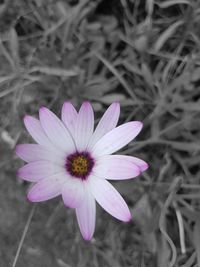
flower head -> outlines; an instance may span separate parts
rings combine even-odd
[[[148,165],[142,160],[131,156],[119,155],[110,155],[126,145],[136,137],[142,128],[142,123],[137,121],[128,122],[120,126],[116,127],[119,117],[120,111],[120,107],[118,103],[114,103],[107,109],[94,131],[94,115],[92,107],[89,102],[84,102],[78,113],[70,102],[65,102],[62,108],[62,118],[61,120],[53,113],[49,109],[42,107],[39,112],[39,120],[30,116],[25,116],[24,121],[26,128],[37,144],[23,144],[17,145],[16,150],[17,155],[22,159],[28,163],[18,170],[18,176],[25,180],[34,183],[28,193],[28,199],[32,202],[38,202],[48,200],[61,195],[64,203],[68,207],[75,209],[79,227],[84,239],[89,240],[92,238],[95,229],[96,207],[95,200],[109,213],[116,218],[122,221],[129,221],[131,218],[131,214],[126,203],[122,197],[118,192],[107,180],[121,180],[135,177],[148,168]]]

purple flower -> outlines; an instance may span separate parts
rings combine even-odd
[[[131,214],[127,205],[124,200],[118,192],[107,180],[122,180],[135,177],[148,168],[147,163],[140,159],[131,156],[119,155],[110,155],[125,146],[136,137],[142,128],[142,123],[138,121],[132,121],[116,127],[119,118],[120,110],[119,103],[114,103],[107,109],[94,131],[94,115],[92,107],[89,102],[84,102],[81,107],[78,113],[70,102],[65,102],[62,108],[62,121],[53,113],[49,109],[42,107],[39,112],[39,120],[30,116],[25,116],[24,121],[26,128],[37,144],[23,144],[17,145],[16,150],[17,155],[28,163],[18,170],[18,176],[27,181],[34,183],[28,193],[28,199],[32,202],[38,202],[48,200],[61,195],[66,206],[75,209],[79,227],[84,239],[89,240],[92,238],[95,229],[96,207],[95,200],[109,213],[116,218],[127,223],[131,218]]]

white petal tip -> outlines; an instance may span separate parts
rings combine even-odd
[[[135,125],[136,127],[137,125],[137,127],[142,129],[143,125],[143,122],[139,121],[133,121]]]
[[[149,167],[149,165],[147,163],[142,166],[142,171],[141,169],[142,172],[147,170]]]
[[[92,105],[90,101],[87,100],[83,102],[81,106],[83,108],[90,109],[88,110],[92,109]]]
[[[17,145],[16,145],[15,149],[15,153],[19,156],[21,148],[21,145],[19,144]]]
[[[36,196],[35,195],[30,189],[30,192],[27,193],[27,197],[26,195],[28,201],[31,202],[41,202],[41,200]]]
[[[140,121],[132,121],[129,123],[132,123],[132,128],[134,132],[138,132],[137,133],[135,137],[139,134],[143,127],[143,123]]]
[[[30,116],[28,115],[24,115],[23,120],[25,124],[29,119]]]
[[[120,102],[116,101],[111,104],[111,105],[114,110],[113,111],[121,113],[120,112]]]
[[[35,200],[33,196],[30,196],[32,195],[28,193],[26,199],[27,197],[27,201],[32,202],[37,202],[37,200]]]
[[[22,171],[21,173],[21,168],[16,172],[16,176],[22,178],[23,180]]]
[[[118,101],[116,101],[112,103],[113,105],[120,106],[120,102]]]
[[[63,104],[63,107],[70,106],[68,105],[73,106],[73,104],[69,101],[66,100]]]
[[[129,223],[132,219],[132,216],[130,212],[127,217],[123,220],[125,223]]]
[[[91,241],[92,237],[93,236],[87,235],[89,236],[86,235],[82,237],[84,238],[83,239],[88,242]]]
[[[90,101],[86,100],[82,103],[85,105],[90,105],[91,104]]]
[[[47,200],[41,200],[36,197],[33,195],[28,193],[27,196],[27,200],[30,202],[35,202],[33,203],[38,202],[42,202]]]
[[[28,129],[30,125],[31,127],[33,119],[36,119],[29,115],[24,115],[23,120],[24,124],[28,131],[30,131]]]
[[[63,201],[65,208],[67,208],[74,209],[78,207],[71,205],[65,203],[64,200]]]
[[[48,110],[46,107],[42,106],[41,106],[39,110],[39,114],[41,112],[49,111]]]

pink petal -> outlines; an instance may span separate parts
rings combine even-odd
[[[93,172],[95,176],[100,177],[105,179],[116,180],[128,179],[133,178],[137,176],[141,173],[140,169],[135,163],[123,156],[117,155],[107,155],[99,158],[96,162]]]
[[[75,133],[75,138],[76,144],[78,151],[82,151],[86,148],[91,137],[93,132],[94,126],[94,113],[91,104],[88,102],[84,102],[81,107],[79,111],[78,116]]]
[[[34,202],[36,202],[45,201],[53,198],[56,197],[61,194],[62,188],[65,181],[66,180],[69,178],[63,174],[56,174],[48,178],[43,179],[34,185],[32,187],[28,193],[27,197],[29,201]]]
[[[90,180],[91,189],[92,193],[96,200],[102,207],[103,208],[114,217],[120,220],[125,222],[130,221],[131,217],[131,214],[128,207],[126,203],[122,197],[114,187],[106,180],[101,179],[93,176]]]
[[[92,195],[88,189],[86,189],[85,195],[83,200],[80,206],[76,208],[76,214],[80,230],[84,239],[87,240],[91,240],[92,237],[94,232],[95,227],[96,213],[96,206],[94,197]]]
[[[62,192],[62,197],[65,205],[70,208],[77,208],[81,203],[83,199],[84,195],[84,191],[83,182],[79,179],[75,178],[71,178],[63,187]]]
[[[31,162],[22,167],[18,170],[18,176],[27,181],[34,182],[36,182],[46,177],[52,176],[53,174],[65,172],[65,171],[64,167],[59,166],[53,163],[54,162],[44,161],[34,161],[36,162]]]
[[[73,105],[69,102],[65,102],[63,105],[62,110],[62,120],[65,125],[69,131],[72,135],[72,136],[74,135],[75,127],[76,122],[77,118],[78,115],[76,110]]]
[[[48,109],[44,107],[42,107],[39,112],[40,120],[42,126],[46,134],[55,146],[56,146],[62,150],[69,153],[73,152],[75,150],[75,146],[73,140],[68,131],[59,118],[52,112]]]
[[[93,134],[88,147],[90,148],[102,137],[107,133],[116,127],[116,125],[117,125],[120,113],[120,107],[119,103],[115,102],[114,103],[110,105],[99,122]]]
[[[142,128],[142,123],[138,121],[132,121],[134,122],[129,122],[115,128],[102,137],[94,146],[92,149],[93,155],[98,156],[96,157],[114,153],[115,152],[120,149],[126,145],[136,137],[141,130]]]
[[[133,164],[137,165],[140,169],[141,173],[142,172],[148,169],[148,167],[149,167],[147,163],[141,159],[137,158],[137,157],[122,155],[115,155],[115,157],[123,158],[123,159],[128,161],[132,163]]]
[[[35,141],[39,144],[44,146],[51,147],[52,145],[52,144],[46,135],[41,125],[39,120],[33,117],[26,115],[24,118],[24,123],[26,127],[27,130]]]
[[[60,166],[64,166],[65,162],[65,154],[57,150],[51,150],[44,147],[40,145],[34,144],[20,144],[16,146],[16,154],[22,159],[27,162],[29,162],[41,160],[46,160],[48,161],[57,163]]]

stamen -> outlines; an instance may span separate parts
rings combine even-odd
[[[80,152],[82,153],[77,152],[73,154],[72,154],[67,157],[66,164],[66,169],[70,174],[71,175],[75,177],[80,178],[83,180],[86,180],[90,173],[94,165],[94,161],[93,159],[88,152]]]

